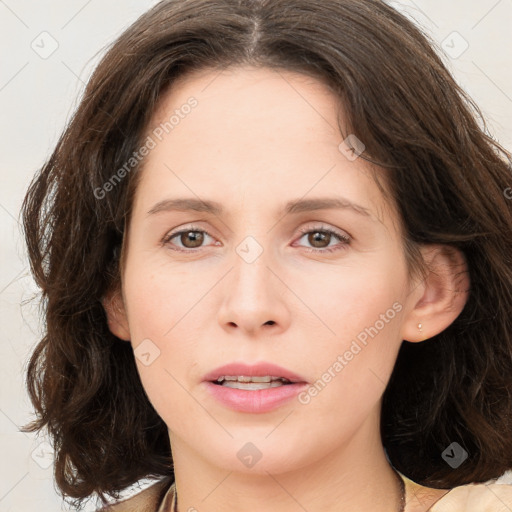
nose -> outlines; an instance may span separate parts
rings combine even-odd
[[[231,333],[235,330],[239,330],[247,336],[257,336],[259,332],[265,335],[276,334],[287,329],[290,323],[290,311],[286,301],[287,289],[277,267],[268,256],[268,252],[264,250],[255,260],[245,258],[243,253],[235,253],[233,260],[233,269],[226,277],[223,289],[224,298],[218,313],[218,320],[221,327]]]

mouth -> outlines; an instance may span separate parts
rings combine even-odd
[[[259,362],[255,364],[249,364],[242,362],[233,362],[217,368],[203,377],[206,392],[223,406],[235,411],[245,413],[266,413],[290,403],[302,391],[308,386],[306,380],[301,376],[287,369],[270,362]]]
[[[242,362],[232,362],[219,367],[203,376],[203,380],[220,386],[246,390],[257,390],[285,386],[300,383],[306,383],[306,380],[301,376],[285,368],[269,362],[259,362],[255,364],[249,364]]]
[[[211,381],[213,384],[234,389],[247,390],[261,390],[285,386],[294,383],[285,377],[267,376],[245,376],[221,376],[215,380]]]

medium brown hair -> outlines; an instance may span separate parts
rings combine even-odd
[[[463,311],[447,329],[424,343],[403,343],[382,403],[381,434],[390,460],[397,469],[425,486],[447,488],[498,477],[512,466],[512,208],[504,193],[511,183],[510,154],[488,135],[480,111],[453,79],[434,48],[436,44],[406,18],[379,0],[169,0],[158,3],[124,32],[108,50],[89,81],[80,104],[50,157],[32,181],[23,204],[22,213],[32,272],[41,290],[46,330],[28,363],[27,386],[39,418],[25,429],[49,429],[56,453],[55,478],[61,491],[79,502],[96,492],[103,500],[146,476],[174,476],[167,427],[151,405],[139,379],[131,345],[115,337],[109,330],[101,300],[109,290],[120,286],[120,252],[138,177],[137,165],[105,193],[98,193],[141,145],[151,117],[165,91],[189,71],[247,65],[294,71],[314,76],[333,89],[342,103],[348,127],[367,146],[363,157],[377,163],[403,223],[404,245],[412,256],[421,244],[445,244],[462,250],[468,265],[472,290]],[[451,442],[458,442],[470,455],[457,469],[452,469],[440,455]]]

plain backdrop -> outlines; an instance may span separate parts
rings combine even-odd
[[[28,357],[39,337],[41,323],[36,301],[28,301],[37,291],[30,274],[21,233],[19,211],[25,191],[35,171],[44,163],[76,106],[84,85],[107,45],[156,1],[128,0],[119,1],[107,0],[0,0],[0,328],[0,512],[13,511],[17,512],[70,510],[58,495],[53,482],[51,449],[43,437],[20,432],[18,427],[33,418],[25,388],[24,375]],[[439,50],[458,81],[470,94],[482,109],[491,133],[510,151],[512,146],[512,0],[407,0],[390,3],[418,22],[439,45]],[[93,503],[85,510],[94,510]]]

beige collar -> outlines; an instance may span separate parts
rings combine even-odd
[[[512,512],[512,485],[495,483],[496,479],[484,483],[463,485],[450,489],[436,489],[423,486],[411,480],[404,475],[400,473],[405,483],[406,493],[406,512]]]
[[[175,482],[173,482],[163,499],[157,512],[176,512],[177,503],[176,486]]]
[[[512,508],[512,485],[495,483],[495,479],[485,483],[463,485],[450,490],[425,487],[411,480],[399,472],[404,481],[406,493],[406,512],[510,512]],[[177,499],[175,481],[169,486],[170,476],[152,485],[148,488],[130,498],[98,512],[176,512],[177,504]]]

